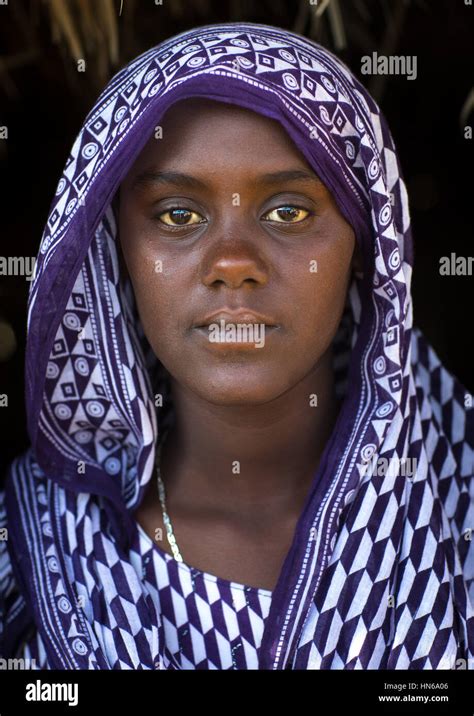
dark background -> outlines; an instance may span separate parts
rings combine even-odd
[[[458,0],[330,0],[329,4],[292,0],[164,0],[161,6],[150,0],[62,0],[54,6],[39,0],[10,0],[7,6],[0,5],[0,125],[8,127],[8,140],[0,140],[0,164],[2,181],[1,256],[36,256],[51,201],[69,151],[85,117],[105,83],[121,66],[144,50],[183,30],[216,22],[245,20],[270,24],[300,32],[334,51],[367,87],[384,111],[398,148],[409,195],[415,251],[415,267],[413,279],[414,321],[425,333],[448,370],[457,375],[470,393],[474,392],[473,347],[473,276],[439,276],[439,258],[452,252],[466,257],[473,253],[472,139],[464,139],[464,126],[474,124],[474,95],[468,100],[472,90],[473,28],[474,8]],[[0,408],[0,477],[8,463],[28,445],[24,399],[24,360],[27,296],[30,283],[22,276],[0,276],[0,394],[8,394],[8,407]],[[361,57],[374,51],[384,55],[417,55],[417,79],[412,81],[403,76],[361,76]],[[77,72],[77,58],[86,59],[86,72]]]

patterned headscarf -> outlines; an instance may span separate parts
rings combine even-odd
[[[26,400],[31,448],[12,463],[0,505],[0,522],[8,525],[8,540],[1,542],[1,655],[17,653],[21,640],[33,623],[50,669],[169,668],[163,654],[163,628],[130,561],[128,545],[136,525],[133,515],[152,476],[156,445],[167,414],[155,406],[154,394],[163,391],[161,370],[144,336],[129,283],[119,270],[113,198],[120,184],[167,109],[181,99],[195,96],[238,105],[278,121],[332,194],[342,214],[353,228],[365,263],[363,274],[352,278],[347,300],[347,358],[342,407],[311,487],[275,588],[261,646],[260,669],[452,668],[457,660],[474,658],[474,551],[469,531],[474,524],[473,413],[464,407],[465,389],[445,368],[412,321],[411,281],[413,256],[407,195],[392,137],[377,104],[339,59],[309,39],[276,27],[251,23],[225,23],[199,27],[174,36],[131,62],[110,81],[84,122],[61,176],[39,250],[29,297],[26,369]],[[416,464],[413,475],[399,468]]]

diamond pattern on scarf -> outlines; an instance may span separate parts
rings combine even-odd
[[[177,562],[172,556],[155,547],[148,536],[141,529],[138,551],[145,575],[146,586],[151,595],[155,608],[163,620],[166,648],[179,669],[257,669],[260,643],[271,600],[271,592],[230,582]]]
[[[135,641],[140,638],[143,600],[151,601],[156,612],[156,621],[163,621],[165,640],[164,646],[169,662],[179,669],[257,669],[261,639],[271,600],[271,591],[250,587],[225,580],[178,562],[170,555],[155,546],[149,537],[138,524],[136,538],[131,547],[127,566],[114,557],[109,540],[96,530],[92,542],[95,564],[94,571],[99,578],[110,570],[112,581],[108,586],[107,597],[112,615],[111,626],[102,633],[103,645],[113,669],[140,668],[140,658],[137,652],[132,662],[126,654],[133,643],[118,639],[126,623]],[[36,630],[23,645],[18,655],[30,661],[33,669],[49,669],[45,647],[39,634]],[[91,604],[98,606],[101,597],[94,582],[76,584],[77,604],[86,605],[86,594],[91,594]],[[71,612],[70,603],[62,596],[57,603],[60,611]],[[83,554],[86,561],[91,559],[91,552]],[[93,612],[85,606],[86,616]],[[73,635],[77,636],[81,633],[76,628]]]

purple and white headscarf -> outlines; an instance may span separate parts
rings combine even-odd
[[[314,480],[273,595],[260,652],[261,669],[452,669],[459,658],[474,664],[474,550],[470,536],[474,524],[473,413],[464,407],[465,389],[445,368],[412,322],[411,280],[413,256],[407,195],[392,137],[377,104],[338,58],[308,39],[276,27],[250,23],[226,23],[199,27],[173,37],[135,59],[110,81],[84,122],[61,176],[40,246],[29,297],[26,369],[26,398],[31,448],[12,463],[0,502],[0,524],[8,527],[8,541],[0,541],[0,656],[17,654],[23,637],[33,624],[44,646],[49,669],[168,669],[163,654],[163,629],[129,562],[128,545],[136,525],[132,516],[152,475],[156,445],[166,415],[152,397],[160,391],[161,371],[141,328],[129,282],[119,273],[115,217],[110,204],[122,180],[167,109],[180,99],[194,96],[240,105],[279,122],[333,195],[345,219],[352,225],[363,254],[364,277],[353,277],[348,296],[347,367],[343,405]],[[396,469],[379,474],[383,459],[391,465],[417,465],[413,476]],[[140,594],[134,607],[122,594]],[[108,599],[114,584],[114,607]]]

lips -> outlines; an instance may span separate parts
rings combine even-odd
[[[268,327],[277,327],[278,323],[273,319],[267,316],[251,311],[248,309],[242,309],[237,311],[233,311],[226,309],[221,309],[195,321],[192,328],[198,328],[207,327],[213,323],[217,323],[223,320],[227,323],[229,323],[263,324]]]

